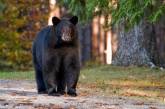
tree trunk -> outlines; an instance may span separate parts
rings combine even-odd
[[[98,60],[99,54],[98,50],[99,52],[99,44],[98,40],[99,30],[99,17],[97,16],[98,17],[94,17],[92,24],[92,56],[93,60],[99,61]]]
[[[52,25],[52,17],[55,16],[60,18],[60,8],[57,4],[57,1],[55,0],[49,0],[50,13],[48,21],[48,25]]]
[[[156,57],[155,55],[156,58],[154,58],[155,62],[155,64],[165,68],[165,19],[162,17],[154,26],[155,31],[155,35],[156,45],[155,50],[156,48],[156,55],[155,53]]]
[[[112,40],[111,37],[112,39],[112,31],[110,30],[106,32],[106,48],[105,52],[106,56],[106,64],[111,64],[112,62],[112,42],[111,44]]]
[[[156,23],[152,24],[144,20],[137,26],[136,26],[128,32],[125,32],[124,28],[124,24],[119,26],[120,28],[117,29],[118,43],[118,48],[113,58],[113,64],[120,65],[154,65],[162,67],[165,67],[165,20],[164,18],[165,16],[162,16]],[[144,16],[148,16],[148,13],[150,13],[154,11],[155,9],[156,8],[160,6],[163,2],[162,0],[158,0],[156,5],[151,7],[148,11],[147,9]]]
[[[143,27],[143,23],[142,22],[137,26],[133,27],[132,29],[127,32],[126,31],[124,28],[124,27],[121,23],[117,29],[117,32],[116,32],[118,40],[118,47],[116,52],[114,56],[113,54],[113,59],[112,64],[118,65],[122,65],[126,66],[131,65],[148,65],[152,62],[150,58],[150,56],[146,49],[145,45],[147,38],[144,37]]]
[[[91,30],[91,24],[87,24],[89,25],[83,25],[85,26],[80,25],[76,26],[78,27],[78,32],[80,43],[81,58],[81,60],[84,64],[85,61],[89,61],[91,58],[91,33],[92,35]]]

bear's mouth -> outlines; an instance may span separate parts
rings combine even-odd
[[[62,40],[68,42],[72,40],[71,36],[65,35],[63,33],[62,38]]]

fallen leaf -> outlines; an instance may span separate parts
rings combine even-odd
[[[149,109],[157,109],[159,108],[153,107],[149,107]]]
[[[135,105],[144,105],[144,102],[135,102],[137,103],[132,103]]]

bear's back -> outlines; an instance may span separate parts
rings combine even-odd
[[[51,28],[51,26],[46,26],[48,27],[44,27],[41,31],[39,31],[33,43],[32,51],[33,55],[33,60],[36,61],[36,64],[37,62],[40,67],[43,65],[40,65],[42,62],[43,53],[46,51],[44,51],[45,45],[48,45],[46,44],[45,44],[47,39],[49,36]]]
[[[49,37],[50,32],[51,28],[51,26],[46,26],[48,27],[44,27],[41,31],[39,31],[36,38],[34,42],[34,44],[38,44],[36,45],[40,44],[43,44],[44,42],[43,41],[47,38],[45,37]]]

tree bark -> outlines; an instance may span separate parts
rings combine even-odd
[[[92,56],[93,60],[98,60],[99,55],[99,51],[98,53],[99,49],[98,34],[99,36],[98,32],[99,34],[99,17],[98,16],[94,18],[92,24]]]
[[[121,65],[125,66],[132,65],[148,65],[152,62],[150,58],[149,54],[146,49],[145,44],[147,38],[144,37],[143,27],[143,23],[142,21],[139,25],[135,26],[130,30],[127,33],[126,30],[124,28],[124,24],[120,24],[117,28],[116,35],[117,33],[118,43],[118,47],[116,52],[113,58],[112,64],[117,65]]]
[[[156,55],[154,59],[155,60],[155,64],[162,67],[165,67],[165,20],[163,17],[154,25],[155,33],[155,37],[156,43],[155,47],[156,51],[155,55]]]
[[[128,32],[125,32],[124,28],[124,24],[119,26],[117,33],[118,39],[118,49],[113,59],[113,64],[122,65],[147,65],[165,67],[165,18],[164,20],[165,15],[163,15],[157,22],[153,23],[148,23],[147,20],[142,20],[142,22],[138,25],[136,26]],[[146,10],[145,15],[146,16],[148,16],[148,13],[151,13],[156,10],[158,6],[159,8],[162,3],[163,5],[163,1],[162,0],[158,0],[155,5],[151,6],[150,9]]]

